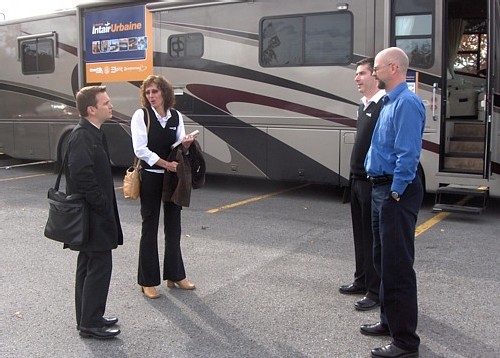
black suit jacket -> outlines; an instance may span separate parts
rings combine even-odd
[[[200,147],[196,140],[189,146],[189,155],[184,154],[181,144],[172,150],[167,160],[178,162],[177,171],[176,173],[165,171],[164,178],[162,200],[172,202],[180,206],[189,207],[191,194],[191,188],[196,189],[200,188],[204,185],[205,181],[206,164]]]
[[[81,251],[104,251],[114,249],[119,245],[123,244],[123,235],[118,212],[113,179],[106,140],[103,132],[85,119],[81,119],[70,135],[68,143],[68,158],[65,167],[65,171],[67,186],[66,190],[68,194],[77,193],[84,194],[90,208],[89,240],[86,244],[79,246],[70,246],[70,249]]]

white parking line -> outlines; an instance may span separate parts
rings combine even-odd
[[[1,167],[0,168],[1,169],[9,169],[13,168],[29,166],[36,165],[52,163],[55,163],[52,161],[41,161],[37,162],[33,162],[21,164],[12,165]]]

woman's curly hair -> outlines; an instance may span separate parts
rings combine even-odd
[[[146,93],[146,89],[152,84],[156,84],[158,88],[161,92],[163,97],[164,103],[164,107],[165,113],[169,108],[173,108],[175,105],[175,97],[173,87],[169,81],[164,77],[160,75],[150,75],[142,82],[140,89],[142,106],[146,107],[150,107],[150,104],[147,98]]]

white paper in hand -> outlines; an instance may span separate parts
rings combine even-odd
[[[182,138],[180,139],[173,144],[171,145],[171,149],[173,149],[179,145],[180,144],[181,144],[184,138]],[[190,136],[195,136],[195,137],[199,134],[199,130],[196,130],[187,135]]]

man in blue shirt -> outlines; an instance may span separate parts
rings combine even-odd
[[[391,336],[393,341],[385,346],[373,349],[371,353],[372,357],[418,357],[419,337],[416,333],[418,311],[416,275],[413,267],[415,230],[417,216],[423,197],[423,187],[417,172],[425,123],[425,109],[421,99],[408,89],[406,82],[406,73],[409,63],[407,55],[400,48],[392,47],[379,52],[375,58],[373,73],[379,82],[379,88],[385,89],[387,94],[384,98],[384,104],[374,131],[370,147],[365,160],[365,169],[373,186],[372,191],[372,221],[374,249],[374,265],[381,278],[381,285],[379,294],[381,307],[380,322],[361,326],[361,333],[368,335]]]

